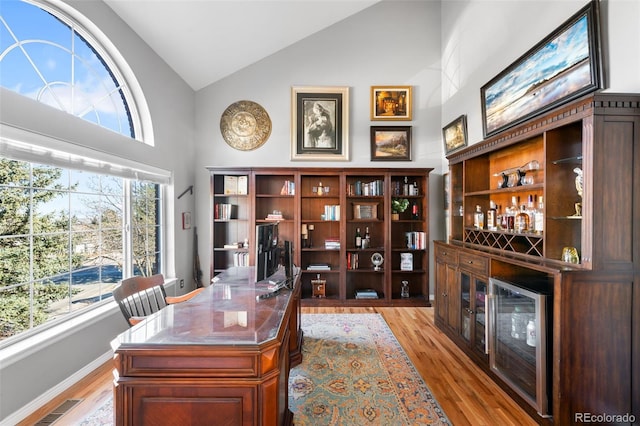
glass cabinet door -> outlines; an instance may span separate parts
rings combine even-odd
[[[474,292],[475,296],[474,298],[475,302],[474,313],[475,321],[474,325],[475,331],[475,349],[484,354],[487,353],[487,349],[486,344],[487,340],[486,335],[486,317],[487,285],[486,280],[476,279],[474,283],[475,290]]]
[[[461,335],[467,342],[471,342],[472,311],[471,282],[471,275],[462,271],[460,274],[460,278],[461,294],[460,292],[461,308],[460,310],[461,314]]]

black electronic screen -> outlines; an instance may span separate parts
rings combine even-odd
[[[255,263],[255,281],[257,282],[265,280],[276,272],[279,264],[278,233],[278,222],[260,224],[256,225]]]

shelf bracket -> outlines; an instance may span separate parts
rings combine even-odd
[[[193,194],[193,185],[191,185],[176,198],[179,199],[185,195],[188,191],[191,194]]]

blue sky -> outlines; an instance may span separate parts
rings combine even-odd
[[[15,0],[1,0],[0,5],[0,85],[21,94],[123,134],[131,136],[128,115],[124,106],[119,89],[108,69],[92,48],[74,30],[37,6]]]

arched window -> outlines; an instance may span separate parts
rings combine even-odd
[[[91,22],[64,2],[56,0],[0,0],[0,85],[4,95],[10,90],[73,115],[66,118],[54,110],[15,108],[35,121],[49,119],[48,112],[71,123],[68,133],[42,132],[0,120],[0,300],[0,351],[30,337],[39,344],[38,335],[66,322],[70,328],[76,325],[72,320],[92,310],[97,312],[111,300],[112,290],[123,277],[166,272],[164,235],[166,211],[164,203],[171,180],[171,172],[92,148],[83,138],[88,137],[82,119],[117,133],[111,133],[95,128],[102,139],[120,141],[120,134],[153,146],[153,135],[149,111],[141,89],[130,68],[109,39]],[[17,100],[33,106],[33,102],[14,96]],[[2,108],[13,107],[4,102]]]
[[[144,102],[133,102],[132,89],[138,92],[123,76],[123,72],[106,50],[81,24],[58,8],[43,0],[34,0],[30,2],[15,0],[2,0],[0,11],[0,85],[10,90],[134,139],[143,140],[140,117],[137,107]],[[151,140],[144,141],[151,144]]]

